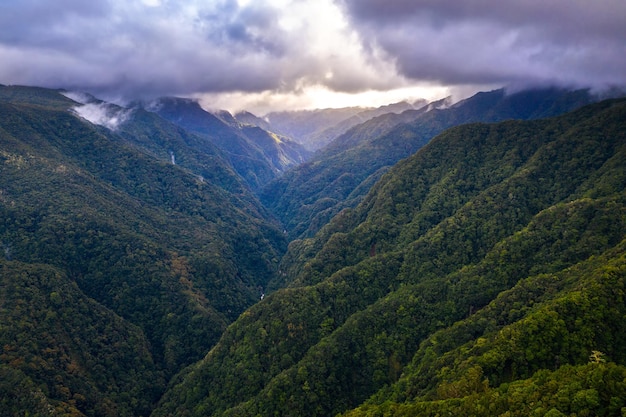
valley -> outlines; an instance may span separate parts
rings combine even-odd
[[[193,100],[171,97],[119,106],[88,95],[37,87],[0,86],[0,414],[10,416],[341,416],[623,415],[626,405],[626,101],[621,94],[603,98],[585,89],[540,88],[511,92],[502,89],[478,93],[462,101],[404,102],[382,107],[266,114],[209,112]]]

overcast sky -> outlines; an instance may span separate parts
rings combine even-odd
[[[244,107],[261,114],[272,108],[331,107],[390,103],[404,98],[438,98],[453,92],[465,92],[508,85],[556,84],[583,87],[626,85],[626,0],[88,0],[0,0],[0,83],[33,85],[91,92],[101,98],[115,101],[171,95],[203,98],[204,105],[233,109]]]

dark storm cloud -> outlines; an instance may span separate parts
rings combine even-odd
[[[21,46],[30,46],[53,47],[59,42],[66,41],[72,41],[72,46],[83,41],[83,37],[71,39],[67,37],[69,27],[80,26],[81,21],[103,18],[110,12],[110,5],[105,2],[87,2],[79,0],[64,0],[53,2],[48,2],[37,0],[8,0],[0,2],[0,43]]]
[[[94,0],[1,0],[0,5],[0,83],[36,85],[88,91],[105,98],[132,98],[174,94],[234,92],[301,92],[313,85],[323,85],[334,91],[357,92],[370,89],[383,90],[405,86],[415,81],[428,81],[442,85],[497,84],[536,82],[557,82],[573,84],[626,84],[626,0],[529,0],[525,1],[465,0]]]
[[[341,0],[352,23],[369,46],[380,48],[395,60],[400,73],[415,79],[428,79],[445,84],[551,82],[578,85],[595,85],[626,84],[626,3],[622,0],[515,0],[511,1],[477,0],[464,1],[450,0]]]
[[[134,96],[229,91],[257,91],[279,88],[307,75],[306,59],[294,59],[294,47],[273,17],[277,9],[257,2],[242,9],[235,0],[201,1],[84,1],[80,0],[52,2],[43,0],[1,2],[0,8],[0,83],[18,83],[89,90],[101,94]]]
[[[277,57],[283,56],[287,51],[285,47],[285,37],[280,36],[280,31],[276,25],[276,10],[258,4],[240,8],[236,2],[229,1],[224,3],[212,10],[201,10],[197,22],[206,32],[207,37],[216,45],[221,45],[235,47],[245,53],[249,51],[261,51]]]

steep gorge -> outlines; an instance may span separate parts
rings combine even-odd
[[[564,95],[533,92],[515,98],[485,93],[451,111],[419,112],[373,119],[339,138],[326,150],[329,162],[336,154],[355,175],[367,164],[364,183],[329,180],[323,193],[296,178],[325,164],[322,151],[311,164],[293,169],[267,187],[261,200],[267,203],[269,189],[292,208],[317,199],[313,206],[331,208],[323,215],[280,214],[299,219],[287,230],[270,214],[278,205],[263,206],[255,193],[269,178],[239,172],[257,165],[270,174],[273,156],[256,147],[253,165],[240,165],[211,136],[142,108],[123,109],[95,101],[104,110],[126,114],[123,124],[98,124],[80,117],[79,103],[55,90],[1,86],[0,93],[0,275],[0,411],[7,415],[107,416],[305,415],[522,415],[537,414],[618,415],[626,405],[624,251],[626,224],[626,100],[604,100],[557,117],[484,123],[509,118],[531,119],[571,110],[590,99],[583,91]],[[236,124],[230,127],[215,119],[242,143],[276,137]],[[379,162],[373,149],[390,152]],[[301,230],[309,230],[301,239],[287,242]],[[444,129],[473,119],[481,122]],[[369,129],[372,138],[356,137]]]

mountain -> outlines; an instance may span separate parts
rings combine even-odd
[[[336,138],[347,131],[352,127],[363,123],[373,118],[387,114],[399,114],[410,109],[414,109],[415,105],[423,106],[428,103],[424,100],[420,100],[415,103],[411,104],[407,102],[401,102],[361,111],[348,118],[341,121],[331,126],[319,130],[306,137],[306,144],[314,150],[318,150],[322,149],[330,143]]]
[[[127,109],[64,92],[31,87],[1,86],[0,91],[0,281],[1,348],[0,353],[0,415],[12,415],[17,409],[34,415],[40,411],[56,409],[59,415],[129,416],[147,415],[165,387],[167,380],[183,368],[201,359],[219,339],[226,326],[257,301],[269,281],[275,276],[279,260],[287,245],[282,231],[216,146],[153,113],[140,109]],[[14,396],[20,390],[28,390],[28,396]]]
[[[268,121],[253,114],[247,111],[240,111],[233,116],[235,120],[242,124],[247,125],[256,126],[268,131],[272,131],[272,128]]]
[[[237,171],[253,190],[257,190],[288,168],[304,162],[309,156],[309,152],[297,143],[258,127],[239,124],[229,112],[220,112],[215,115],[203,110],[195,100],[169,97],[160,99],[150,104],[147,109],[155,112],[162,117],[199,136],[219,148]]]
[[[532,119],[557,115],[592,102],[593,98],[587,90],[572,91],[557,89],[526,90],[508,95],[503,89],[479,94],[449,107],[449,100],[444,100],[398,114],[388,114],[377,117],[352,128],[319,152],[310,160],[271,182],[261,192],[261,200],[283,223],[291,238],[303,238],[310,237],[343,208],[352,207],[359,203],[372,185],[396,162],[411,155],[429,142],[431,138],[450,127],[471,122],[492,122],[510,119]]]
[[[407,415],[621,415],[626,407],[626,239],[626,99],[605,100],[553,118],[464,124],[444,130],[404,159],[394,162],[392,157],[353,192],[345,207],[328,222],[318,215],[317,232],[289,244],[283,229],[233,166],[230,155],[207,138],[142,107],[120,107],[83,94],[32,87],[0,86],[0,416],[114,416]],[[363,142],[372,154],[424,135],[426,121],[432,120],[430,132],[468,118],[539,117],[590,99],[586,91],[551,97],[546,91],[509,94],[484,93],[460,104],[437,103],[398,114],[381,115],[349,131],[318,155],[357,155]],[[262,143],[268,133],[223,112],[216,116],[216,128]],[[350,175],[363,168],[354,161]],[[291,196],[302,205],[302,193]]]
[[[292,138],[303,145],[308,149],[315,151],[321,149],[338,136],[354,126],[375,117],[389,113],[399,113],[427,103],[419,99],[416,103],[400,102],[376,108],[355,107],[292,111],[274,112],[268,114],[262,119],[250,116],[250,114],[242,113],[237,119],[243,121],[274,131],[278,132]]]
[[[358,107],[347,107],[349,108],[305,110],[293,111],[272,112],[264,116],[264,120],[268,122],[274,131],[292,138],[312,150],[317,150],[320,146],[314,143],[312,138],[320,132],[354,116],[365,109]]]
[[[341,211],[311,239],[292,242],[281,269],[291,286],[268,295],[235,321],[205,358],[177,376],[152,416],[234,416],[273,415],[326,416],[342,413],[353,416],[390,415],[620,415],[626,405],[626,291],[626,99],[603,101],[557,117],[542,120],[468,124],[446,130],[410,157],[396,164],[377,182],[357,207]]]

